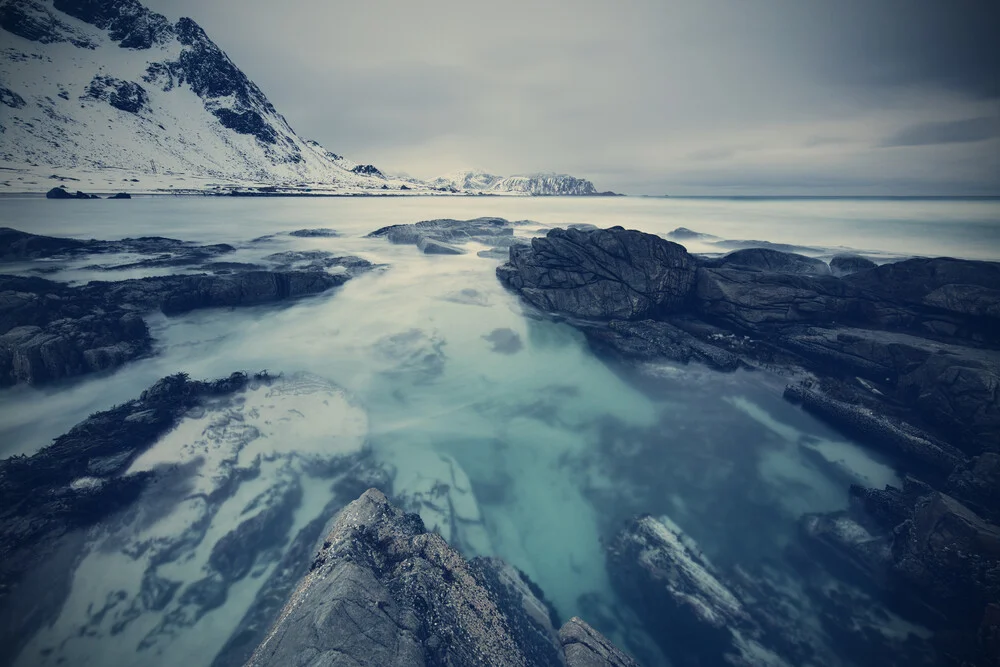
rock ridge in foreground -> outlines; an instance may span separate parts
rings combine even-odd
[[[391,666],[432,665],[567,665],[571,667],[612,666],[632,667],[637,665],[581,619],[573,619],[557,632],[536,588],[518,571],[498,559],[475,559],[468,563],[437,534],[427,533],[419,517],[394,507],[380,491],[371,488],[338,514],[308,573],[299,584],[247,665],[253,667],[311,664]]]

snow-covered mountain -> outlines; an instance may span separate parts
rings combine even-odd
[[[347,192],[429,192],[427,185],[407,179],[387,178],[375,166],[355,163],[298,136],[264,94],[192,20],[184,17],[174,23],[133,0],[0,0],[0,191],[43,191],[64,180],[72,187],[102,191],[273,187]]]
[[[564,174],[549,173],[503,177],[476,170],[467,170],[440,177],[430,182],[433,187],[473,193],[497,194],[550,195],[596,195],[600,194],[591,181]]]

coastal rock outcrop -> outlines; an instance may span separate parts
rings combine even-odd
[[[78,288],[38,278],[0,275],[0,386],[23,383],[35,384],[116,367],[150,351],[152,339],[140,313],[157,310],[171,316],[201,308],[250,306],[320,293],[342,284],[351,278],[349,273],[335,275],[313,271],[293,272],[248,271],[227,275],[183,275],[154,277],[113,282],[92,282]]]
[[[653,235],[614,227],[607,230],[552,229],[545,237],[532,239],[531,246],[512,246],[508,263],[497,268],[498,279],[539,309],[580,317],[630,320],[678,312],[690,304],[698,262],[681,246]]]
[[[633,665],[594,630],[574,620],[560,636],[540,592],[524,575],[497,559],[476,559],[468,563],[437,534],[427,533],[419,516],[396,509],[380,491],[370,489],[339,513],[309,569],[247,665],[254,666],[300,664],[305,656],[311,664],[347,662],[359,665],[575,665]]]
[[[820,260],[764,248],[743,249],[717,259],[699,260],[677,245],[648,234],[615,227],[604,230],[555,230],[525,246],[511,248],[509,261],[497,269],[498,279],[540,310],[587,319],[577,324],[596,345],[632,359],[700,360],[723,370],[742,365],[781,365],[819,374],[823,386],[794,388],[786,394],[841,428],[890,445],[908,457],[916,452],[922,464],[931,462],[944,477],[965,454],[979,454],[1000,436],[1000,405],[996,388],[1000,382],[1000,354],[996,349],[1000,327],[1000,264],[943,258],[906,260],[835,277]],[[932,447],[902,445],[913,438]]]
[[[415,244],[424,254],[436,254],[449,255],[464,254],[464,250],[456,245],[472,242],[493,246],[492,251],[485,251],[484,256],[492,256],[501,252],[506,253],[508,248],[518,243],[514,236],[514,228],[516,224],[501,218],[483,217],[470,220],[441,219],[425,221],[409,224],[398,224],[381,228],[367,235],[368,238],[385,238],[390,242],[396,244]]]

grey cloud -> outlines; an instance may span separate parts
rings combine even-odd
[[[625,5],[607,0],[509,0],[502,5],[452,0],[409,3],[398,0],[284,0],[146,0],[169,17],[192,15],[271,99],[296,130],[353,159],[426,178],[469,166],[499,173],[564,172],[592,179],[601,189],[658,193],[690,188],[706,191],[737,181],[751,187],[762,169],[777,175],[759,187],[787,178],[786,187],[807,190],[825,183],[847,188],[859,172],[885,191],[919,182],[924,189],[974,187],[946,178],[957,161],[968,184],[1000,192],[997,163],[979,152],[980,143],[926,143],[921,162],[901,160],[870,168],[881,137],[912,142],[914,136],[962,136],[976,128],[912,130],[935,119],[988,117],[998,101],[998,40],[993,39],[997,0],[839,0],[823,2],[792,0],[635,0]]]
[[[940,144],[980,142],[1000,136],[1000,116],[995,117],[982,117],[953,121],[923,123],[907,127],[887,138],[881,145],[886,147],[923,146]]]

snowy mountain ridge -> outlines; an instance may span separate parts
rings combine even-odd
[[[546,195],[579,196],[605,194],[599,193],[591,181],[565,174],[543,173],[502,177],[478,170],[465,170],[430,180],[430,186],[472,193],[495,194],[516,194],[540,196]]]
[[[371,164],[355,162],[297,134],[260,89],[190,17],[172,21],[135,0],[0,0],[0,188],[0,192],[44,192],[57,185],[94,192],[141,192],[244,193],[599,195],[592,182],[563,174],[538,174],[502,177],[479,171],[466,171],[428,183],[405,176],[390,176]]]
[[[72,186],[102,190],[192,190],[271,187],[344,192],[430,191],[424,184],[406,179],[388,179],[376,167],[354,163],[298,136],[264,94],[191,19],[183,18],[173,23],[134,0],[0,0],[0,105],[0,158],[5,164],[0,176],[0,189],[11,191],[43,190],[59,181],[78,181]]]

